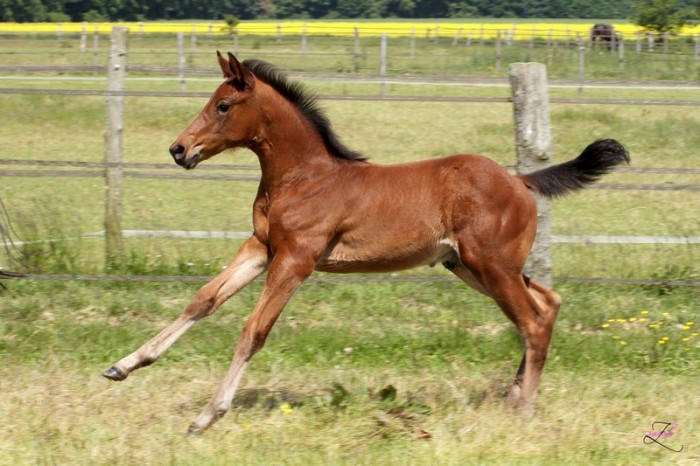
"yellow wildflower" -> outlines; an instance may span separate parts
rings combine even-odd
[[[291,414],[293,412],[293,408],[287,403],[283,403],[280,407],[281,411],[287,414]]]
[[[668,336],[664,336],[663,338],[662,336],[662,340],[668,341],[670,338]]]
[[[608,322],[614,322],[617,320],[615,319],[608,319]]]
[[[693,332],[695,333],[691,333],[691,336],[697,336],[700,334],[697,332]]]
[[[607,323],[604,324],[603,323],[601,327],[604,328],[608,328],[609,326],[609,324]]]
[[[620,318],[615,320],[617,321],[615,322],[621,323],[625,323],[626,321],[626,319],[622,319]]]
[[[630,322],[634,322],[638,320],[637,319],[636,317],[633,317],[629,318],[629,320]]]
[[[662,345],[666,344],[666,340],[660,340],[659,339],[658,344]]]
[[[649,313],[649,311],[648,310],[644,310],[639,313],[643,315],[648,315]]]
[[[686,325],[681,328],[684,330],[688,330],[692,327]]]
[[[623,340],[621,340],[620,343],[620,345],[625,346],[627,345],[627,342]]]
[[[641,323],[647,322],[650,319],[646,318],[640,318],[639,321]]]
[[[689,326],[693,326],[694,324],[694,322],[693,321],[689,321],[684,325]]]
[[[683,337],[682,341],[685,342],[689,341],[691,339],[688,337],[684,338]]]
[[[613,335],[612,338],[617,340],[618,339],[622,338],[621,337],[617,335]]]

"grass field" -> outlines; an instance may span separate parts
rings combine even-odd
[[[457,283],[407,283],[384,281],[365,283],[306,283],[294,297],[246,373],[233,410],[201,438],[184,437],[186,426],[202,409],[229,364],[236,338],[262,287],[257,281],[229,301],[216,315],[199,323],[157,363],[116,384],[98,375],[174,319],[196,291],[199,283],[109,283],[26,280],[6,282],[8,290],[0,290],[0,414],[6,432],[0,437],[0,464],[394,465],[541,464],[649,465],[664,462],[685,465],[700,463],[700,293],[692,287],[555,284],[564,301],[555,331],[535,418],[527,419],[508,410],[502,400],[522,354],[517,332],[491,301]],[[514,160],[512,107],[505,103],[322,101],[342,140],[383,164],[469,151],[486,154],[507,165]],[[0,195],[22,240],[67,239],[23,246],[26,270],[53,273],[103,273],[102,239],[79,236],[102,229],[104,187],[101,178],[44,178],[0,177]],[[552,104],[555,162],[568,160],[595,138],[614,137],[629,146],[633,167],[698,168],[700,113],[696,107]],[[104,97],[2,94],[0,112],[8,116],[0,127],[0,159],[101,161],[103,156]],[[589,190],[554,202],[554,234],[700,236],[698,191]],[[124,229],[248,230],[255,184],[214,181],[126,179]],[[561,245],[554,250],[555,275],[698,280],[698,245]],[[171,162],[166,149],[205,104],[202,98],[128,97],[123,150],[126,162]],[[121,273],[211,275],[228,262],[240,241],[129,238]],[[587,88],[585,97],[698,100],[697,89],[648,90]],[[506,88],[389,85],[393,94],[508,96]],[[101,88],[105,83],[76,75],[59,82],[54,76],[4,77],[8,87]],[[607,182],[696,184],[697,175],[620,173],[605,178]],[[325,94],[376,93],[376,85],[309,79],[309,86]],[[642,441],[658,421],[679,424],[673,435],[662,440],[679,453]],[[128,82],[128,89],[177,90],[178,82],[142,80]],[[212,163],[255,165],[251,152],[219,155]],[[187,90],[213,91],[213,81],[190,81]],[[145,42],[131,41],[133,56],[149,53]],[[574,97],[576,89],[551,88],[551,96]],[[425,268],[408,274],[447,276],[445,271]]]

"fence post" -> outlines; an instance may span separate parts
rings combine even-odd
[[[584,75],[585,53],[585,46],[582,37],[579,35],[577,35],[578,51],[578,81],[579,85],[578,88],[578,94],[579,96],[583,94],[584,80]]]
[[[95,26],[93,40],[93,65],[94,69],[93,72],[93,76],[98,76],[99,58],[99,30],[98,26]]]
[[[460,38],[461,38],[462,29],[460,26],[457,31],[453,40],[452,45],[455,46],[459,43]]]
[[[381,81],[380,86],[380,93],[382,96],[386,95],[386,84],[385,82],[387,74],[387,34],[383,32],[381,36],[380,49],[380,77]]]
[[[410,57],[413,58],[416,56],[416,48],[415,43],[416,45],[415,27],[413,26],[411,27],[410,44],[409,43],[410,51]]]
[[[108,69],[108,93],[106,101],[105,146],[105,160],[106,164],[105,173],[106,188],[105,209],[105,265],[108,270],[116,268],[121,255],[122,245],[122,232],[121,228],[122,206],[122,145],[124,106],[124,99],[126,64],[126,41],[128,29],[121,27],[114,27],[112,31]]]
[[[517,172],[524,174],[550,166],[552,158],[552,140],[549,113],[549,104],[546,69],[545,65],[538,63],[512,63],[509,68],[509,76],[512,89],[517,160]],[[549,288],[552,283],[551,232],[551,202],[546,198],[536,195],[538,228],[534,244],[525,267],[525,272]]]
[[[191,43],[191,55],[193,55],[196,53],[197,45],[197,27],[194,23],[192,26]]]
[[[641,53],[642,52],[642,48],[641,31],[638,30],[636,33],[636,49],[635,49],[637,53]]]
[[[624,36],[621,32],[619,35],[619,40],[617,48],[618,48],[618,56],[619,66],[620,70],[624,70]]]
[[[501,30],[498,30],[495,44],[496,64],[496,73],[500,75],[501,69]]]
[[[83,22],[81,26],[80,43],[80,52],[84,54],[87,48],[87,23]]]
[[[179,79],[180,91],[183,92],[186,90],[185,72],[186,59],[185,56],[184,33],[181,31],[177,33],[178,64],[178,75]]]
[[[306,56],[307,54],[307,26],[305,22],[302,27],[301,47],[301,51],[302,55]]]

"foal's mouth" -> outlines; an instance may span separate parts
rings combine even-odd
[[[199,152],[198,152],[188,159],[181,162],[182,163],[178,162],[178,164],[185,168],[186,170],[190,170],[195,168],[199,162],[201,153]]]

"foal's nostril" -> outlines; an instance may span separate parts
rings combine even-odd
[[[180,161],[184,158],[185,154],[185,147],[180,144],[176,143],[171,146],[169,150],[171,154],[177,163],[178,162]]]

